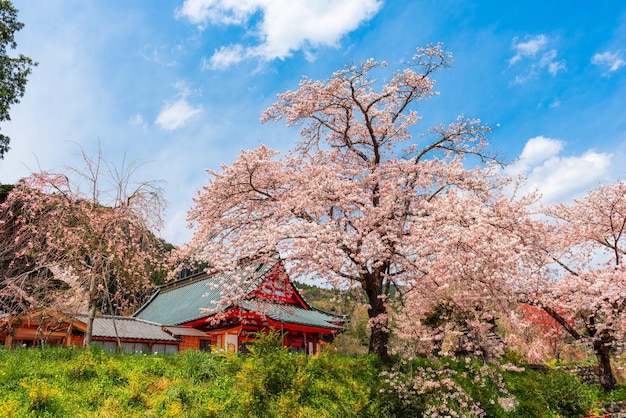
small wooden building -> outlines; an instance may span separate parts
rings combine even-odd
[[[209,336],[205,333],[194,329],[174,327],[167,327],[136,318],[120,316],[99,316],[94,319],[92,335],[93,344],[101,346],[110,351],[121,351],[139,353],[169,353],[181,351],[188,349],[200,349],[203,340],[209,340]],[[83,315],[69,314],[52,311],[40,311],[11,318],[7,317],[0,320],[0,344],[11,347],[58,346],[82,346],[87,326],[87,317]]]

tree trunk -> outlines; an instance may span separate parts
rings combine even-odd
[[[96,278],[93,273],[90,280],[89,291],[89,303],[87,323],[87,328],[85,334],[83,345],[84,347],[88,347],[92,344],[93,327],[93,323],[96,315],[97,305],[97,295]]]
[[[369,297],[370,307],[368,310],[368,315],[370,319],[370,328],[371,332],[369,346],[369,353],[375,354],[384,364],[390,364],[391,362],[388,351],[389,333],[389,328],[386,304],[382,298],[377,295],[371,295],[368,293]]]
[[[600,338],[593,341],[593,348],[598,361],[600,385],[604,392],[608,393],[612,391],[616,383],[616,380],[613,374],[610,357],[611,343],[610,339],[604,335]]]
[[[611,392],[616,384],[616,380],[613,374],[610,358],[610,353],[613,340],[609,333],[604,333],[598,336],[596,332],[594,317],[590,316],[588,320],[587,328],[589,335],[593,338],[593,349],[598,361],[599,375],[600,384],[604,392],[608,393]],[[583,340],[583,336],[576,331],[564,318],[555,311],[549,307],[543,306],[544,310],[565,328],[572,337],[577,340]]]
[[[88,347],[92,344],[93,327],[93,323],[95,318],[96,312],[96,304],[94,301],[90,301],[90,304],[88,313],[87,324],[87,328],[85,334],[83,346]]]
[[[388,352],[389,332],[385,330],[378,328],[372,328],[371,333],[369,345],[369,353],[374,354],[385,364],[390,364],[391,360]]]

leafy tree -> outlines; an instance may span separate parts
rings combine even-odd
[[[451,283],[466,283],[465,289],[490,288],[479,295],[503,295],[496,288],[512,278],[507,274],[520,262],[513,248],[519,244],[517,237],[509,239],[505,233],[523,225],[523,202],[515,202],[501,193],[504,184],[491,164],[471,169],[465,168],[467,155],[477,162],[495,161],[485,148],[487,127],[477,120],[460,117],[447,126],[441,125],[414,139],[412,128],[420,119],[416,109],[421,102],[435,95],[432,73],[450,66],[451,58],[439,44],[420,49],[406,66],[395,71],[386,82],[379,82],[373,76],[378,71],[385,73],[386,63],[370,60],[338,71],[327,81],[302,80],[297,91],[286,91],[262,116],[263,121],[286,120],[288,126],[302,126],[301,138],[290,153],[282,156],[264,146],[242,152],[237,161],[219,171],[210,171],[212,178],[197,196],[188,217],[197,230],[182,255],[188,259],[207,262],[215,270],[232,271],[240,259],[262,259],[277,249],[288,262],[293,274],[323,278],[338,286],[359,286],[366,293],[370,330],[369,350],[384,361],[389,360],[388,347],[390,333],[388,296],[397,288],[399,297],[404,293],[423,294]],[[229,282],[224,286],[240,288],[239,298],[245,296],[244,278],[228,275]],[[461,272],[472,253],[477,263]],[[465,297],[466,304],[481,304],[478,298]],[[489,278],[482,271],[495,274]]]
[[[0,184],[0,203],[3,203],[6,199],[11,190],[15,187],[14,185]]]
[[[16,57],[9,56],[7,49],[14,49],[18,46],[15,40],[15,33],[23,28],[24,24],[17,20],[17,11],[10,0],[0,0],[0,121],[10,120],[10,107],[14,104],[19,103],[20,99],[24,94],[28,76],[30,75],[32,68],[38,64],[31,59],[21,54]],[[6,153],[9,149],[10,138],[4,134],[0,134],[0,159],[3,159]]]
[[[19,183],[0,207],[0,236],[2,240],[0,256],[4,269],[1,289],[6,310],[28,310],[49,304],[51,299],[42,296],[60,292],[65,305],[71,300],[87,305],[89,318],[85,344],[90,345],[93,320],[98,310],[114,313],[134,309],[143,302],[153,287],[151,278],[166,270],[166,243],[151,232],[161,226],[164,203],[158,183],[152,182],[133,183],[132,176],[139,166],[134,163],[119,169],[104,163],[100,155],[94,160],[83,154],[86,165],[84,170],[71,169],[71,173],[80,175],[82,182],[72,181],[68,175],[48,172],[34,173]],[[55,281],[50,280],[50,272],[54,272]],[[87,191],[79,189],[85,183]]]
[[[599,363],[601,387],[608,392],[613,388],[616,382],[611,365],[611,352],[617,344],[622,344],[626,326],[626,266],[624,259],[626,252],[626,181],[608,185],[600,185],[585,196],[568,205],[560,204],[548,208],[547,212],[555,222],[548,226],[546,254],[552,263],[545,271],[544,281],[533,284],[538,291],[530,298],[550,315],[575,339],[586,343],[593,349]]]

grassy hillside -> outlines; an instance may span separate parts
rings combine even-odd
[[[472,416],[472,405],[477,405],[490,417],[581,417],[605,398],[596,388],[584,385],[567,373],[558,371],[506,370],[474,361],[444,359],[439,361],[420,359],[386,370],[371,356],[348,356],[326,353],[314,356],[296,355],[279,348],[268,338],[245,356],[191,352],[165,356],[115,355],[96,350],[74,349],[39,349],[0,350],[0,417],[333,417],[426,416],[430,410],[444,406],[460,415]]]

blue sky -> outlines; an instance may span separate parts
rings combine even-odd
[[[0,126],[12,139],[11,150],[0,163],[0,183],[12,183],[36,169],[61,170],[67,164],[80,165],[80,145],[94,155],[100,142],[105,160],[120,164],[123,158],[147,162],[138,174],[141,179],[162,179],[169,206],[163,238],[180,245],[191,237],[185,219],[196,191],[208,182],[206,171],[234,161],[242,150],[263,144],[281,150],[289,149],[298,133],[278,123],[260,124],[259,117],[280,92],[296,88],[301,78],[325,79],[342,66],[371,58],[396,63],[411,56],[419,46],[440,42],[454,55],[454,67],[435,76],[441,96],[419,105],[424,119],[415,132],[425,131],[432,124],[452,122],[459,114],[479,118],[493,128],[490,144],[507,161],[519,160],[507,172],[528,175],[528,186],[543,190],[545,202],[566,201],[601,182],[626,178],[626,4],[623,0],[573,1],[428,0],[418,1],[364,0],[148,0],[92,2],[81,0],[13,0],[26,27],[17,34],[18,51],[38,61],[22,101],[12,109],[12,120]]]

